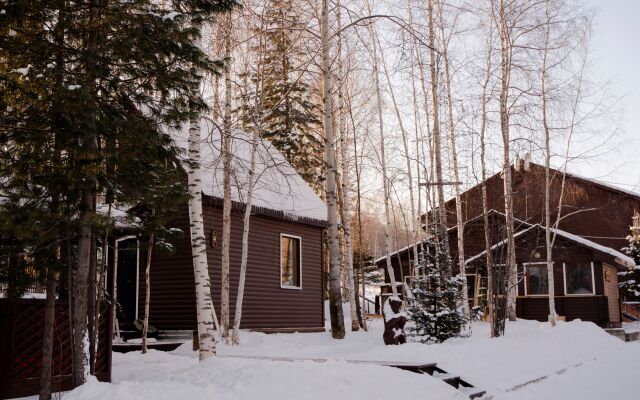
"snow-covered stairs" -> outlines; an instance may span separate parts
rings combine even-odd
[[[385,363],[382,365],[393,367],[420,374],[427,374],[431,376],[442,380],[448,384],[468,395],[470,399],[481,398],[486,395],[486,391],[480,389],[471,384],[457,375],[451,374],[439,367],[438,367],[436,363],[424,364],[396,363]]]

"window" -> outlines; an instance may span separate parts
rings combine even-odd
[[[595,294],[594,287],[593,263],[588,264],[565,264],[564,267],[565,295],[590,295]]]
[[[529,296],[544,295],[548,295],[548,272],[546,263],[538,263],[534,264],[530,264],[526,265],[525,284],[525,295]]]
[[[281,274],[281,288],[292,288],[301,289],[301,238],[299,237],[281,234],[281,258],[280,262]]]

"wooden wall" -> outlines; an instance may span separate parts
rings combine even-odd
[[[249,254],[241,327],[245,329],[279,329],[324,330],[322,280],[322,227],[289,221],[262,215],[252,215],[251,222]],[[176,252],[172,255],[157,254],[152,257],[150,323],[160,330],[177,330],[196,329],[195,290],[189,233],[188,210],[186,206],[181,207],[171,225],[183,230],[183,237],[175,242]],[[222,208],[210,203],[204,210],[207,251],[213,298],[218,316],[220,315],[221,255],[222,233]],[[280,233],[300,236],[302,253],[302,290],[280,288]],[[231,244],[230,307],[232,321],[235,307],[240,262],[243,213],[235,209],[232,213]],[[144,303],[144,270],[141,256],[139,314],[142,315]],[[211,247],[213,233],[216,238],[216,247]]]
[[[37,299],[22,299],[16,300],[0,299],[0,398],[8,398],[30,396],[39,393],[45,301]],[[52,391],[63,391],[72,389],[72,380],[71,336],[67,303],[57,302],[55,309],[52,378]],[[102,381],[111,381],[111,357],[112,315],[111,308],[105,305],[100,322],[98,349],[96,359],[96,377]]]
[[[599,185],[587,180],[567,175],[563,201],[562,215],[573,214],[561,221],[559,228],[574,234],[586,237],[593,241],[618,250],[626,245],[625,237],[628,235],[634,210],[640,210],[640,198],[624,192]],[[544,224],[544,167],[532,163],[530,170],[513,170],[514,217],[533,224]],[[481,189],[479,185],[463,193],[461,199],[465,221],[482,214],[482,206]],[[499,173],[487,179],[488,208],[504,212],[503,180]],[[559,171],[552,171],[552,182],[551,195],[552,213],[556,214],[561,189],[562,175]],[[454,226],[456,222],[455,201],[450,199],[447,203],[448,226]]]

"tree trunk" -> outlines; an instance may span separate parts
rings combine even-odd
[[[415,203],[413,184],[414,184],[410,156],[408,141],[408,135],[403,124],[403,120],[395,95],[387,67],[383,52],[381,51],[380,57],[392,102],[401,133],[402,140],[405,159],[407,175],[409,183],[408,185],[409,193],[411,221],[412,242],[413,256],[412,270],[417,268],[418,258],[418,233],[417,229]],[[376,32],[376,38],[375,38],[380,48],[380,43]]]
[[[53,349],[53,342],[55,319],[56,276],[56,272],[53,268],[49,267],[47,271],[46,302],[44,314],[43,347],[42,345],[42,365],[40,379],[40,389],[39,400],[51,400],[51,384]],[[56,252],[59,254],[59,250]]]
[[[448,119],[451,171],[453,175],[456,211],[458,258],[459,273],[462,278],[462,299],[463,303],[462,308],[464,317],[470,321],[470,314],[466,274],[465,263],[464,240],[464,225],[459,184],[460,180],[458,166],[455,125],[453,114],[453,103],[451,87],[451,80],[448,55],[448,38],[445,37],[444,26],[443,5],[439,2],[440,33],[442,45],[442,58],[444,66],[444,80],[447,97],[447,115]],[[471,328],[470,323],[467,327]]]
[[[147,248],[145,271],[145,295],[144,316],[143,320],[142,343],[142,347],[141,351],[143,354],[147,352],[147,341],[149,322],[150,298],[150,270],[151,266],[152,252],[154,244],[154,234],[152,233],[149,238],[149,242]]]
[[[232,344],[237,345],[239,342],[239,335],[240,323],[242,315],[242,308],[246,277],[246,273],[248,261],[249,235],[254,185],[255,176],[256,154],[256,150],[259,134],[259,129],[254,123],[255,128],[252,137],[251,146],[250,166],[248,180],[247,197],[244,214],[243,223],[242,249],[241,258],[241,264],[236,303],[232,336]]]
[[[487,104],[489,100],[487,97],[487,90],[491,76],[492,38],[491,33],[488,40],[488,45],[486,67],[486,73],[482,88],[482,109],[480,133],[481,171],[481,176],[482,182],[481,187],[484,233],[486,258],[487,278],[487,297],[488,317],[490,324],[490,337],[499,337],[501,333],[496,320],[497,316],[495,310],[497,298],[494,294],[494,272],[493,259],[491,249],[492,245],[489,224],[487,186],[486,181],[487,177],[486,158],[486,142],[485,135],[488,117],[487,112]]]
[[[223,338],[228,339],[229,331],[229,321],[230,315],[229,306],[229,293],[230,285],[229,281],[230,259],[231,212],[232,203],[231,198],[231,144],[232,140],[231,123],[231,78],[230,74],[231,20],[231,12],[228,12],[227,19],[225,37],[225,65],[224,69],[225,95],[223,126],[223,147],[222,151],[224,175],[223,178],[223,216],[222,247],[221,274],[221,333]]]
[[[442,250],[445,254],[449,254],[449,247],[447,231],[447,213],[445,203],[442,164],[440,127],[439,114],[438,85],[435,46],[435,35],[433,19],[433,0],[428,0],[428,9],[429,31],[431,88],[433,120],[433,131],[432,129],[434,159],[436,180],[435,184],[437,193],[437,198],[438,204],[437,208],[438,212],[438,233],[441,240]],[[448,263],[442,272],[445,277],[451,276],[452,271]]]
[[[325,138],[326,197],[328,213],[327,219],[329,262],[329,296],[332,337],[336,339],[342,339],[345,335],[344,321],[341,300],[339,253],[339,241],[337,207],[335,140],[334,136],[333,109],[333,87],[330,66],[330,39],[328,29],[328,0],[322,0],[321,29],[321,61],[323,84],[323,127]]]
[[[394,298],[398,298],[398,294],[396,280],[391,258],[392,244],[391,227],[390,192],[386,168],[384,132],[384,123],[382,105],[382,97],[379,79],[377,44],[375,40],[375,32],[370,28],[373,39],[373,68],[374,82],[376,94],[380,141],[380,157],[382,174],[385,215],[385,249],[386,267],[390,280],[392,295]]]
[[[500,103],[500,120],[503,145],[503,171],[504,195],[507,236],[507,259],[505,263],[508,275],[507,311],[507,315],[510,321],[515,321],[516,317],[515,302],[516,304],[517,275],[515,251],[512,180],[511,174],[509,118],[510,119],[508,100],[509,100],[509,89],[511,69],[511,59],[512,47],[507,25],[504,0],[500,0],[498,25],[501,42],[501,80]]]
[[[551,234],[550,190],[550,160],[551,156],[550,139],[550,128],[548,123],[546,86],[547,62],[549,47],[550,24],[549,7],[549,1],[547,0],[546,8],[545,12],[546,16],[546,26],[543,53],[543,63],[541,71],[541,89],[542,113],[545,147],[545,233],[546,255],[546,262],[548,278],[548,295],[549,311],[548,319],[552,327],[556,325],[555,293],[552,255],[553,249]]]
[[[351,327],[351,331],[359,331],[360,325],[357,310],[357,290],[355,286],[353,259],[353,246],[351,230],[351,217],[349,187],[349,169],[347,154],[347,129],[346,124],[347,116],[345,110],[344,94],[345,88],[343,76],[342,49],[342,34],[338,33],[337,39],[338,55],[338,103],[339,127],[342,175],[341,184],[342,188],[341,192],[342,196],[342,223],[344,235],[344,250],[346,265],[348,286],[349,290],[348,297],[350,305]],[[336,6],[336,17],[338,24],[338,32],[342,28],[340,11],[341,7],[340,0],[338,0]]]
[[[95,217],[96,185],[96,174],[93,167],[96,162],[97,140],[97,115],[95,74],[98,36],[97,29],[100,16],[100,0],[95,0],[90,2],[89,17],[89,31],[85,63],[85,86],[84,90],[88,92],[88,100],[85,106],[85,124],[82,136],[82,148],[81,159],[87,165],[83,172],[83,180],[80,191],[80,217],[77,248],[77,261],[73,286],[73,324],[72,328],[73,336],[73,355],[74,361],[73,382],[74,386],[83,385],[89,373],[88,300],[89,292],[88,288],[92,261],[95,257],[95,247],[93,243],[92,224]]]
[[[188,171],[189,205],[190,234],[194,269],[198,339],[199,345],[199,360],[202,361],[215,355],[215,343],[213,333],[213,307],[207,258],[202,205],[202,190],[200,157],[201,137],[200,118],[191,121],[189,132],[189,147],[188,151],[189,159]],[[196,45],[200,44],[198,39]]]

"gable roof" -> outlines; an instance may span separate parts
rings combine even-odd
[[[552,228],[551,232],[563,238],[585,247],[607,254],[615,258],[616,262],[627,267],[633,267],[635,263],[632,258],[616,250],[599,244],[574,234],[561,230]],[[524,230],[517,232],[514,236],[515,239],[519,238],[527,233],[537,229],[544,229],[544,226],[539,224],[535,224]],[[483,251],[465,260],[465,266],[477,260],[486,254],[486,250]],[[492,251],[508,243],[508,239],[505,239],[491,246],[490,250]]]
[[[253,207],[273,210],[291,220],[308,220],[325,222],[327,218],[327,209],[325,204],[277,149],[267,140],[259,139],[257,145]],[[201,118],[200,124],[202,141],[201,146],[201,160],[202,190],[204,195],[220,199],[224,198],[223,191],[222,135],[218,127],[207,118]],[[251,149],[251,135],[239,130],[234,130],[232,134],[231,165],[231,197],[233,202],[245,204],[247,191]],[[177,146],[184,149],[182,162],[187,160],[189,124],[185,124],[181,129],[171,129],[170,134]]]

